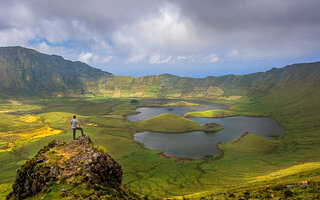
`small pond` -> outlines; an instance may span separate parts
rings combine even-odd
[[[241,135],[247,131],[254,134],[267,138],[269,134],[273,134],[284,135],[284,129],[273,119],[262,117],[256,117],[234,116],[236,117],[218,118],[188,118],[200,124],[203,124],[209,122],[215,122],[223,126],[223,130],[217,132],[207,133],[202,131],[198,131],[185,133],[168,133],[148,132],[138,133],[134,135],[134,139],[139,142],[144,144],[146,148],[151,149],[164,150],[164,154],[168,156],[180,157],[192,159],[201,159],[206,155],[221,154],[220,150],[216,149],[219,142],[224,142],[232,140]],[[149,118],[160,114],[169,112],[174,114],[181,115],[187,112],[196,111],[201,111],[215,109],[225,109],[226,105],[217,104],[213,104],[205,102],[197,102],[200,106],[188,107],[148,107],[138,108],[139,114],[127,116],[130,121],[137,121]]]

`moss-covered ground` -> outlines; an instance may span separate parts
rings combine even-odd
[[[8,101],[0,100],[0,149],[7,149],[9,144],[22,138],[21,134],[28,134],[47,127],[53,130],[60,130],[59,134],[45,135],[45,137],[29,138],[9,151],[0,152],[0,198],[3,199],[10,190],[16,175],[16,170],[28,159],[34,156],[36,152],[53,139],[57,139],[68,142],[72,139],[72,135],[69,123],[73,114],[77,114],[86,134],[90,135],[96,145],[102,145],[121,165],[124,173],[123,182],[129,189],[152,198],[170,197],[179,199],[186,198],[213,198],[215,194],[221,199],[226,194],[234,193],[236,198],[248,194],[245,192],[264,194],[266,185],[270,185],[271,189],[279,185],[283,186],[292,184],[296,185],[301,181],[307,180],[311,183],[310,189],[304,190],[293,188],[292,190],[300,195],[307,193],[312,195],[320,180],[319,154],[320,150],[320,107],[315,102],[315,97],[300,99],[294,99],[289,96],[281,96],[281,91],[260,98],[250,99],[245,97],[234,101],[221,100],[217,102],[230,104],[230,111],[240,115],[248,113],[272,117],[278,121],[285,129],[287,135],[275,139],[271,145],[279,146],[275,152],[256,151],[252,148],[244,150],[232,144],[228,144],[222,158],[214,160],[181,161],[174,158],[166,158],[158,156],[161,151],[149,151],[132,139],[136,131],[134,125],[127,120],[124,115],[135,113],[135,108],[141,104],[148,105],[147,100],[134,104],[130,103],[130,99],[80,98],[62,98],[41,100],[37,99]],[[240,147],[257,139],[250,137],[248,139],[234,144]],[[260,144],[265,142],[258,139]]]

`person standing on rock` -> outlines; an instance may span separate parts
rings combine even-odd
[[[73,140],[75,140],[76,130],[81,130],[82,137],[84,136],[83,129],[80,124],[76,119],[76,115],[74,115],[72,121],[71,119],[71,124],[73,132]]]

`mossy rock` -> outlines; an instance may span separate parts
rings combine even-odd
[[[35,157],[25,163],[18,171],[17,177],[12,187],[14,191],[8,195],[7,199],[40,199],[45,196],[48,199],[89,199],[111,197],[108,199],[140,199],[140,197],[125,188],[122,184],[122,171],[121,167],[107,152],[104,148],[94,145],[89,137],[85,136],[77,139],[67,144],[58,141],[54,141],[50,143],[38,152]]]

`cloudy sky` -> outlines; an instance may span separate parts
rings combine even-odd
[[[35,49],[43,53],[61,55],[66,59],[79,60],[97,68],[119,75],[130,75],[137,76],[166,73],[178,74],[182,76],[203,77],[210,75],[241,74],[267,70],[273,67],[281,67],[288,64],[304,62],[320,61],[320,0],[203,0],[199,1],[187,0],[84,0],[0,0],[0,46],[23,46]]]

